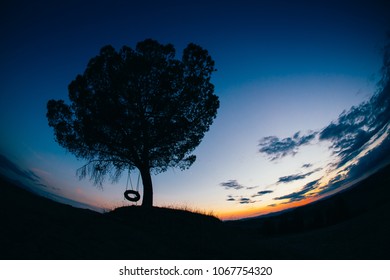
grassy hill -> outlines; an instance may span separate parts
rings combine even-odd
[[[216,218],[186,211],[160,208],[144,209],[140,207],[127,207],[119,208],[109,213],[102,214],[65,205],[34,195],[3,179],[0,182],[0,210],[1,216],[0,249],[0,259],[213,259],[245,257],[247,252],[238,246],[236,230],[226,227],[221,221]]]
[[[35,195],[20,188],[4,179],[0,179],[0,219],[1,223],[0,238],[0,259],[390,259],[390,204],[388,199],[390,194],[390,167],[387,167],[349,190],[323,201],[272,217],[230,222],[223,222],[214,217],[185,211],[161,208],[143,209],[139,207],[122,207],[108,213],[102,214],[65,205]]]

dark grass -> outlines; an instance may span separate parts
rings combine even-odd
[[[168,259],[390,259],[390,167],[387,167],[350,190],[323,201],[282,214],[267,218],[232,222],[223,222],[214,217],[181,210],[162,208],[121,207],[105,214],[77,208],[55,202],[35,195],[18,187],[4,179],[0,179],[0,259]],[[316,217],[323,217],[321,222],[315,223]]]
[[[0,259],[7,259],[214,259],[242,257],[246,256],[246,250],[242,250],[238,244],[240,239],[236,233],[237,230],[227,227],[217,218],[180,210],[161,208],[144,209],[140,207],[127,207],[119,208],[109,213],[102,214],[65,205],[40,197],[21,189],[5,180],[1,180],[0,197],[1,228],[0,241]],[[230,249],[236,247],[237,251]]]

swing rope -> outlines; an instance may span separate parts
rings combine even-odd
[[[139,192],[139,189],[140,177],[141,174],[139,172],[137,182],[137,187],[136,191]]]
[[[128,189],[129,179],[131,182],[130,169],[128,172],[128,175],[126,183],[126,190],[125,188],[126,192]],[[131,185],[132,187],[132,184]]]

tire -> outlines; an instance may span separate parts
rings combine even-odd
[[[136,202],[140,200],[140,193],[137,191],[132,190],[128,190],[124,192],[124,197],[128,200],[134,202]]]

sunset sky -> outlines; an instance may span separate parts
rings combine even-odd
[[[86,179],[79,181],[75,171],[84,164],[55,142],[53,131],[46,120],[46,104],[49,99],[63,99],[69,104],[67,86],[77,75],[83,73],[90,58],[97,55],[102,46],[111,45],[117,49],[125,45],[134,48],[137,42],[151,37],[164,44],[173,43],[178,58],[189,42],[198,44],[209,51],[216,64],[217,71],[212,78],[221,105],[214,123],[195,152],[197,160],[189,170],[172,169],[152,177],[154,186],[154,205],[184,207],[210,212],[224,219],[254,216],[307,203],[344,188],[389,161],[389,115],[379,113],[388,109],[377,97],[387,33],[390,29],[389,4],[379,0],[357,1],[211,1],[72,1],[39,1],[10,1],[0,4],[0,29],[2,41],[0,45],[0,172],[40,194],[65,203],[97,210],[108,209],[131,204],[122,197],[126,186],[127,173],[114,185],[107,180],[101,190]],[[131,181],[136,185],[138,173],[134,171]]]

